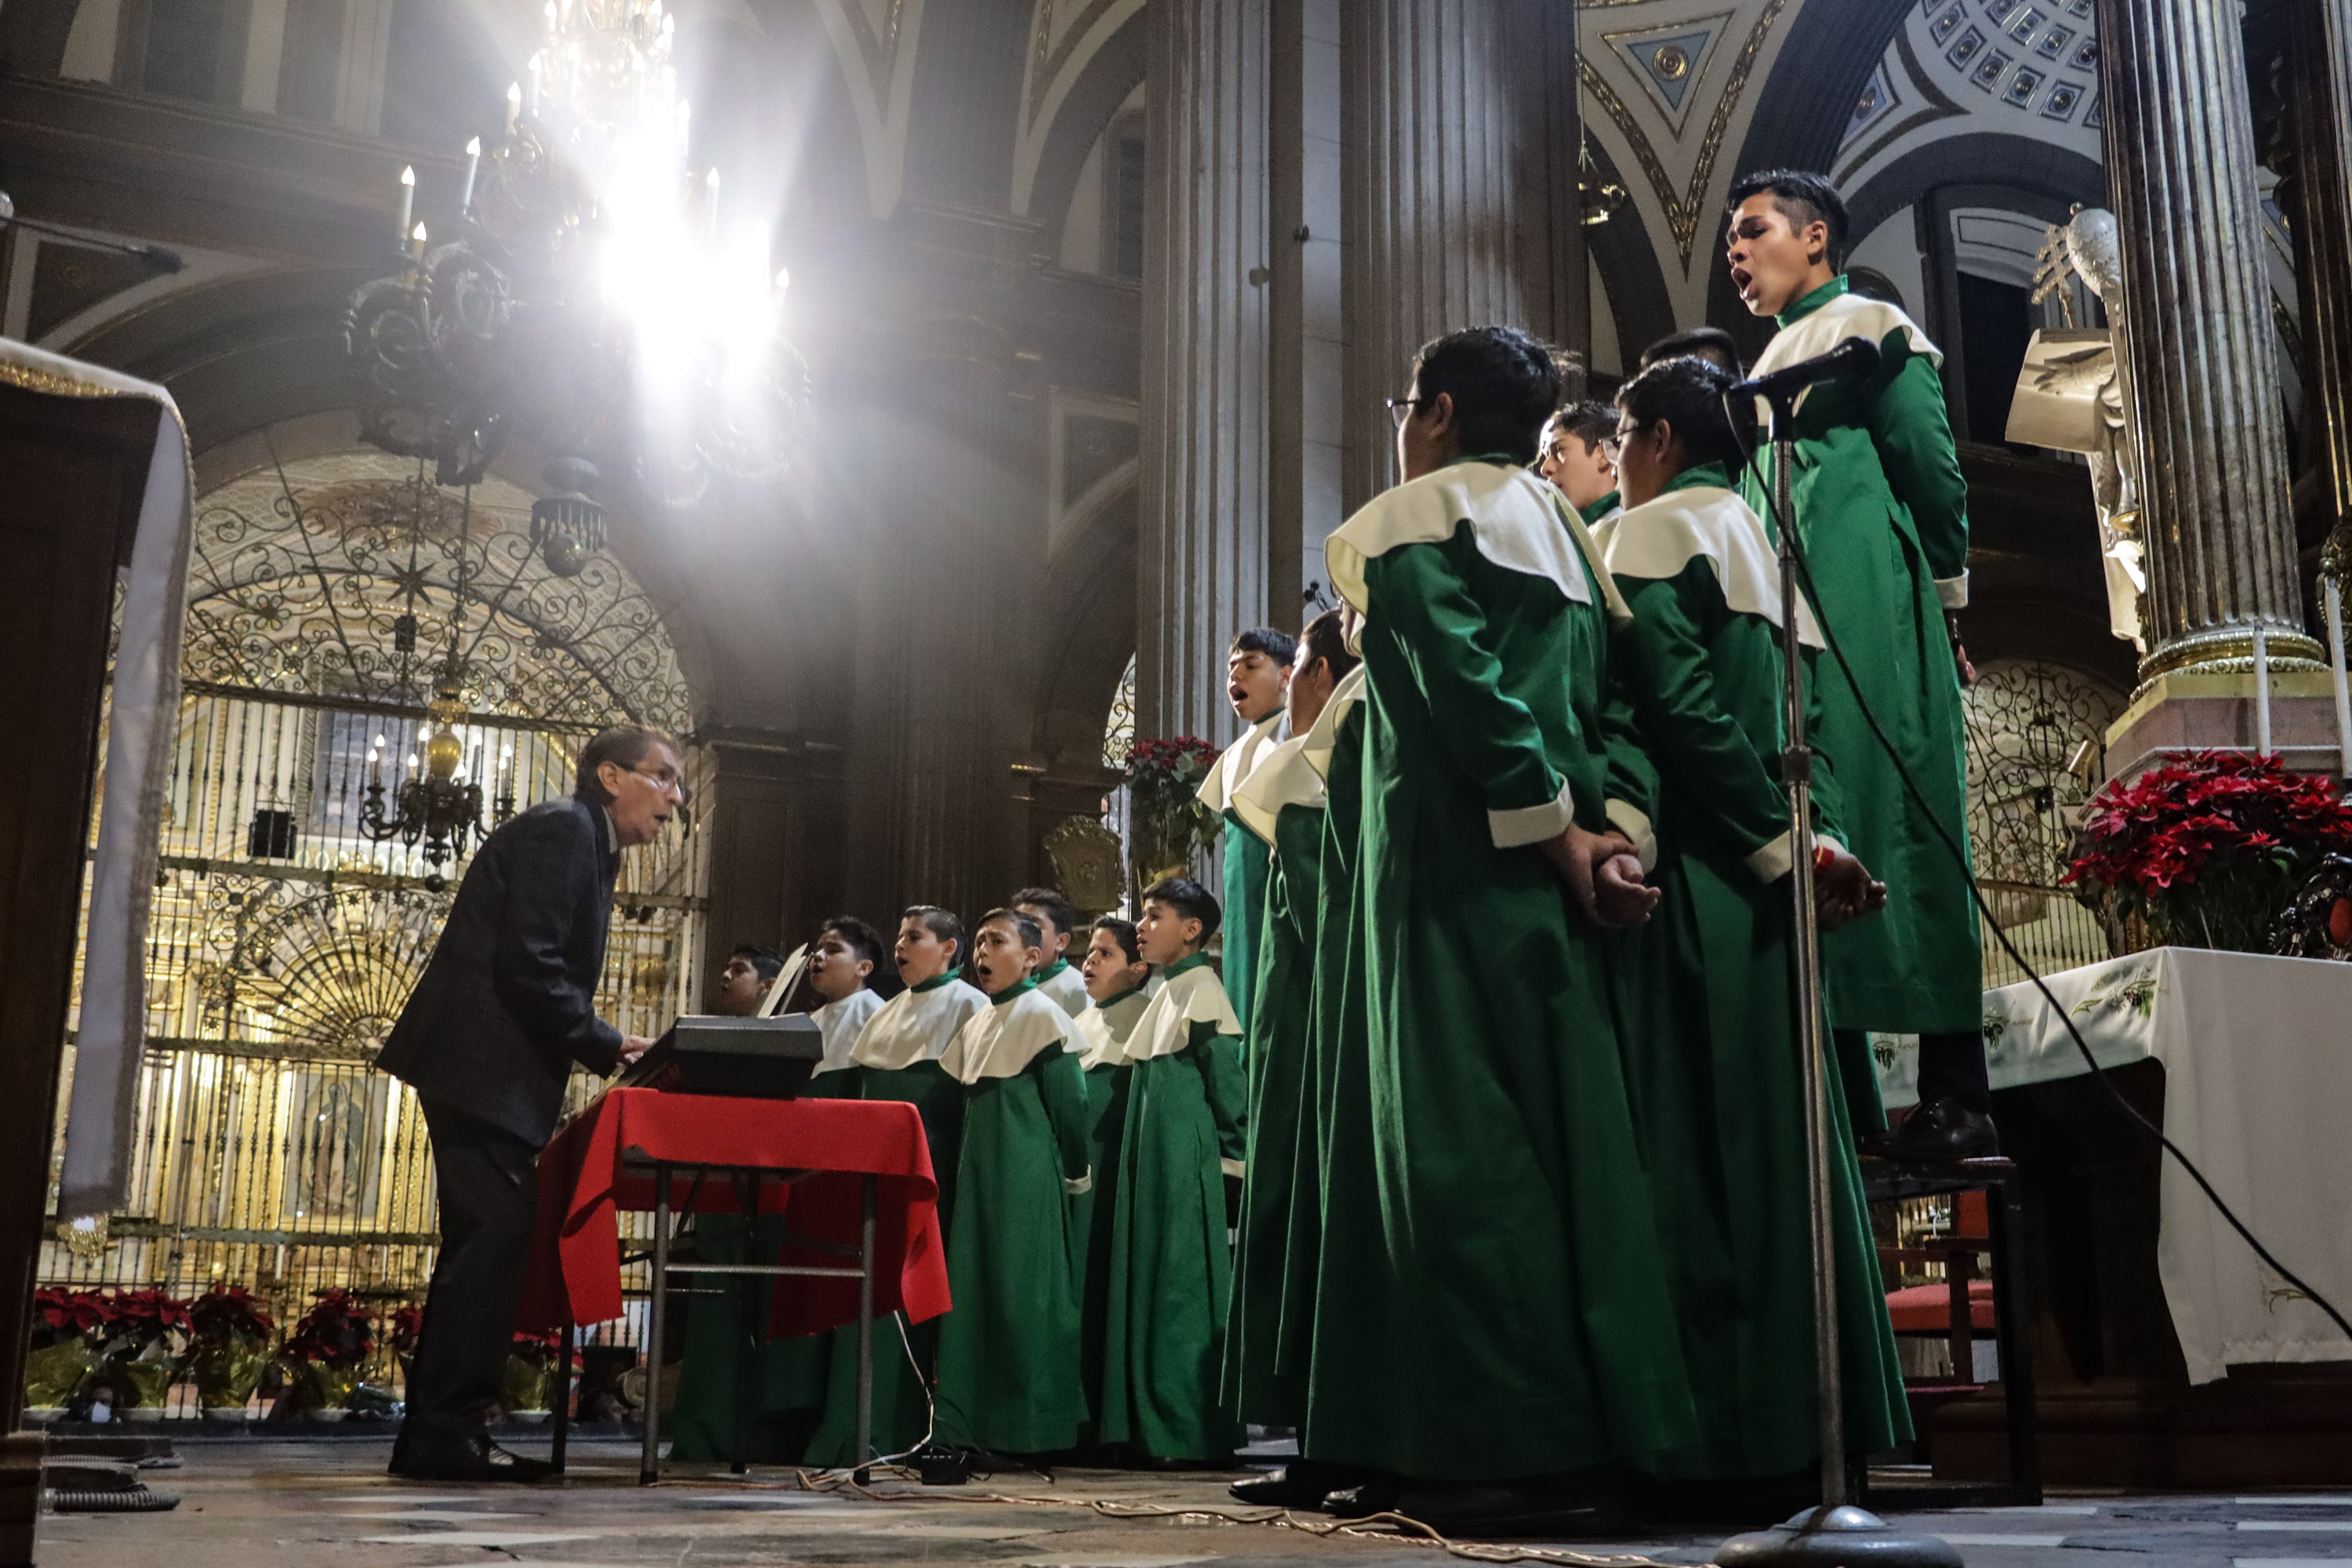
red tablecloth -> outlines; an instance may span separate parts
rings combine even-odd
[[[936,1210],[937,1186],[919,1116],[910,1104],[888,1101],[768,1100],[621,1089],[609,1093],[550,1142],[539,1161],[538,1222],[520,1326],[533,1331],[602,1321],[622,1315],[618,1211],[653,1209],[656,1186],[650,1171],[623,1168],[625,1157],[814,1173],[787,1185],[772,1178],[761,1184],[763,1213],[782,1213],[793,1235],[856,1247],[861,1229],[863,1173],[878,1175],[875,1313],[903,1310],[913,1321],[936,1317],[950,1307],[943,1244]],[[808,1334],[856,1321],[857,1279],[777,1276],[772,1332]],[[734,1213],[737,1196],[725,1173],[714,1173],[694,1199],[697,1213]],[[782,1263],[854,1268],[856,1259],[786,1246]],[[690,1176],[673,1175],[672,1211],[682,1212],[692,1184]]]

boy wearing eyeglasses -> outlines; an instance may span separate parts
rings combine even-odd
[[[1396,1508],[1444,1531],[1590,1530],[1613,1517],[1615,1473],[1698,1440],[1664,1257],[1622,1073],[1600,942],[1605,927],[1640,922],[1654,904],[1627,837],[1609,830],[1603,719],[1611,595],[1552,489],[1530,471],[1541,426],[1559,403],[1559,374],[1551,348],[1516,328],[1479,327],[1437,338],[1418,354],[1397,440],[1402,483],[1357,512],[1326,542],[1330,582],[1358,617],[1365,677],[1354,914],[1364,1031],[1358,1058],[1339,1063],[1328,1157],[1303,1456],[1366,1476],[1324,1500],[1335,1512]]]
[[[1560,410],[1545,426],[1537,471],[1564,496],[1588,527],[1596,527],[1620,508],[1615,465],[1616,414],[1606,404],[1587,400]]]

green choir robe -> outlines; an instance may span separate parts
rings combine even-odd
[[[1034,976],[1038,989],[1058,1006],[1075,1022],[1094,1007],[1093,1000],[1087,991],[1083,973],[1065,958],[1058,957]]]
[[[922,1119],[939,1194],[937,1211],[944,1224],[950,1213],[963,1109],[962,1087],[941,1068],[940,1060],[964,1025],[988,1010],[988,997],[954,969],[901,992],[875,1010],[860,1030],[851,1050],[856,1098],[912,1103]],[[904,1342],[895,1322],[877,1322],[874,1340],[872,1454],[855,1455],[856,1342],[854,1331],[832,1333],[824,1415],[806,1447],[807,1463],[838,1468],[913,1449],[932,1428],[932,1414],[927,1386],[936,1362],[940,1321],[906,1325]]]
[[[1664,1257],[1636,1141],[1597,940],[1536,845],[1574,822],[1601,827],[1607,759],[1601,733],[1607,629],[1597,588],[1558,492],[1513,463],[1472,458],[1396,488],[1356,514],[1326,542],[1331,581],[1360,617],[1365,669],[1357,900],[1366,1000],[1361,1130],[1342,1079],[1327,1190],[1305,1453],[1435,1481],[1546,1476],[1619,1459],[1645,1463],[1698,1441]]]
[[[1256,924],[1268,873],[1270,852],[1265,843],[1244,826],[1232,807],[1233,795],[1272,748],[1284,714],[1280,710],[1254,725],[1220,756],[1196,793],[1203,804],[1224,818],[1223,868],[1222,977],[1238,1016],[1246,1025],[1254,969]]]
[[[1675,1479],[1768,1478],[1817,1462],[1811,1252],[1801,1067],[1790,982],[1791,841],[1780,760],[1784,740],[1780,594],[1772,544],[1720,467],[1701,466],[1680,474],[1663,494],[1600,530],[1606,563],[1633,616],[1616,645],[1613,667],[1657,780],[1650,879],[1663,898],[1647,925],[1618,934],[1626,1057],[1699,1416],[1700,1447],[1660,1458],[1658,1472]],[[1853,1452],[1881,1450],[1910,1437],[1908,1416],[1841,1081],[1833,1072],[1827,1083],[1846,1438]],[[1837,782],[1826,753],[1817,753],[1815,803],[1822,836],[1834,843]],[[1801,606],[1799,635],[1811,654],[1822,638]]]
[[[1307,750],[1316,734],[1312,729],[1277,746],[1236,793],[1234,808],[1272,850],[1258,949],[1256,992],[1249,1021],[1247,1152],[1224,1354],[1223,1402],[1246,1422],[1295,1426],[1304,1418],[1304,1376],[1277,1363],[1286,1311],[1303,1311],[1310,1294],[1286,1300],[1295,1278],[1292,1259],[1309,1258],[1319,1231],[1318,1142],[1308,1123],[1317,1100],[1309,1085],[1320,858],[1326,789]]]
[[[1087,1089],[1068,1016],[1026,979],[991,998],[991,1006],[961,1029],[940,1065],[962,1088],[964,1109],[955,1204],[948,1227],[948,1269],[954,1307],[941,1321],[938,1352],[937,1429],[940,1442],[1011,1455],[1066,1450],[1076,1443],[1088,1416],[1081,1375],[1078,1274],[1084,1263],[1068,1200],[1092,1187],[1087,1161]]]
[[[1605,522],[1620,514],[1622,510],[1621,493],[1613,489],[1585,507],[1578,510],[1580,517],[1589,529],[1597,530]]]
[[[1302,1414],[1295,1420],[1303,1456],[1337,1459],[1324,1449],[1324,1428],[1311,1418],[1310,1372],[1318,1344],[1329,1345],[1334,1358],[1351,1352],[1357,1343],[1345,1290],[1331,1300],[1321,1295],[1324,1237],[1334,1230],[1360,1236],[1378,1224],[1377,1200],[1360,1178],[1372,1162],[1360,886],[1365,670],[1360,664],[1340,681],[1309,734],[1303,754],[1325,781],[1325,805],[1314,873],[1318,900],[1311,959],[1312,984],[1298,1151],[1293,1161],[1300,1183],[1293,1196],[1293,1242],[1284,1263],[1283,1306],[1274,1355],[1276,1376],[1291,1381]]]
[[[1869,378],[1814,385],[1797,406],[1794,512],[1812,570],[1816,609],[1851,662],[1860,692],[1947,831],[1966,848],[1965,718],[1945,611],[1966,605],[1968,539],[1965,487],[1948,421],[1936,348],[1896,307],[1853,294],[1842,276],[1792,304],[1752,373],[1759,376],[1859,336],[1880,344],[1882,363]],[[1836,757],[1843,775],[1843,825],[1853,849],[1888,889],[1885,910],[1824,938],[1825,983],[1832,1023],[1845,1029],[1903,1032],[1976,1031],[1981,1021],[1981,949],[1969,873],[1937,839],[1863,718],[1855,689],[1832,658],[1822,658],[1822,748]],[[1770,523],[1765,488],[1750,477],[1747,500]],[[1844,1064],[1856,1084],[1868,1079],[1867,1062]]]
[[[1080,1064],[1086,1077],[1089,1166],[1095,1175],[1091,1189],[1071,1198],[1073,1231],[1085,1250],[1080,1271],[1081,1373],[1090,1415],[1097,1421],[1101,1406],[1104,1331],[1108,1310],[1113,1203],[1126,1121],[1129,1082],[1133,1069],[1124,1047],[1150,1001],[1146,988],[1139,987],[1091,1005],[1073,1021]],[[1085,1440],[1097,1441],[1096,1428],[1090,1424]]]
[[[1099,1436],[1106,1443],[1129,1443],[1154,1458],[1228,1460],[1242,1434],[1219,1389],[1231,1273],[1223,1177],[1244,1175],[1246,1088],[1240,1053],[1242,1026],[1204,952],[1169,965],[1125,1046],[1131,1069],[1111,1229]]]

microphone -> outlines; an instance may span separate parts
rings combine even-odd
[[[1811,385],[1828,381],[1858,378],[1875,371],[1882,356],[1877,343],[1857,337],[1845,340],[1827,353],[1741,382],[1727,389],[1727,395],[1746,395],[1779,402]]]

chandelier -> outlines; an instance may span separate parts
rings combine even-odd
[[[383,773],[383,736],[378,735],[370,748],[367,783],[359,817],[359,832],[374,843],[398,838],[412,851],[422,842],[425,858],[435,871],[427,885],[440,882],[439,869],[454,857],[463,858],[481,826],[484,795],[478,779],[467,780],[460,772],[466,754],[460,725],[467,714],[462,696],[462,672],[453,662],[436,680],[427,722],[419,736],[424,772],[417,774],[418,753],[412,752],[406,760],[409,777],[395,784],[388,805]],[[512,796],[502,795],[499,803],[499,821],[513,815]]]
[[[465,732],[466,614],[471,585],[471,489],[455,512],[455,573],[446,644],[415,742],[389,785],[385,779],[386,734],[373,737],[356,826],[361,836],[377,844],[397,839],[411,851],[421,849],[429,868],[425,885],[436,892],[445,884],[441,868],[466,856],[483,826],[485,756],[478,742],[469,759]],[[418,605],[428,596],[427,576],[416,564],[430,539],[452,521],[438,487],[427,483],[421,470],[407,489],[409,561],[407,570],[394,569],[404,602],[390,625],[403,687],[418,647]],[[515,813],[510,750],[498,759],[495,821],[501,824]],[[539,538],[538,507],[534,507],[533,546],[546,555],[551,548]]]
[[[504,131],[492,146],[470,141],[457,214],[436,235],[415,211],[415,172],[404,170],[399,193],[400,265],[355,292],[346,320],[346,348],[363,439],[385,450],[430,461],[444,486],[478,482],[520,426],[561,457],[548,476],[558,503],[533,521],[551,569],[569,576],[603,543],[603,510],[592,488],[604,474],[626,477],[643,500],[673,511],[700,503],[717,478],[755,484],[781,478],[796,458],[810,398],[807,365],[781,330],[785,274],[774,267],[766,222],[721,227],[719,172],[688,169],[689,111],[669,56],[677,25],[661,0],[545,0],[540,47],[508,95]]]

